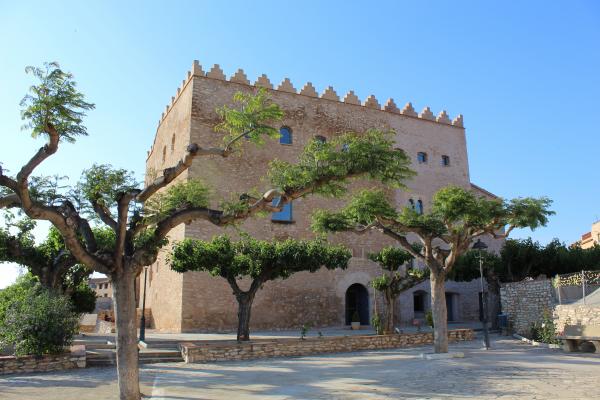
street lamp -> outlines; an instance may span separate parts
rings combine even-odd
[[[480,240],[479,238],[472,248],[475,250],[478,250],[478,254],[480,271],[480,278],[482,297],[482,321],[484,336],[484,342],[486,350],[490,349],[489,336],[487,322],[487,298],[485,290],[483,275],[483,256],[482,251],[488,248],[486,244]]]
[[[148,267],[146,266],[144,269],[144,290],[142,302],[142,308],[140,324],[140,328],[139,341],[145,341],[145,307],[146,293],[147,271]]]

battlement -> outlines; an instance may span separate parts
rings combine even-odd
[[[319,95],[312,83],[308,81],[299,91],[295,88],[289,78],[284,78],[282,82],[276,87],[272,84],[267,75],[263,74],[252,84],[248,79],[244,71],[240,68],[228,79],[219,65],[215,64],[208,72],[204,71],[198,61],[194,60],[191,70],[187,74],[187,78],[182,81],[182,85],[177,90],[176,96],[171,97],[171,103],[167,105],[158,123],[158,127],[167,115],[188,83],[195,77],[226,81],[249,86],[262,87],[272,90],[337,102],[403,115],[407,117],[416,118],[436,123],[443,124],[459,128],[464,128],[463,114],[459,114],[452,120],[444,109],[436,116],[428,107],[424,107],[422,111],[418,114],[410,101],[401,110],[390,97],[383,106],[372,94],[362,102],[351,89],[341,100],[332,86],[329,86]]]

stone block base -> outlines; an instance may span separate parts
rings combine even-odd
[[[237,343],[233,341],[213,342],[204,344],[192,343],[180,343],[184,360],[188,363],[258,359],[262,358],[299,356],[328,353],[339,353],[366,350],[372,350],[400,348],[433,344],[433,333],[427,332],[389,335],[377,335],[310,338],[304,339],[289,339],[261,340]],[[474,339],[474,333],[472,329],[459,329],[449,331],[449,341],[462,341]]]

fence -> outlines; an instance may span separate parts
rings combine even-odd
[[[600,271],[582,271],[580,272],[558,275],[552,280],[552,282],[559,304],[571,304],[594,305],[600,305],[600,291],[597,290],[600,288]]]

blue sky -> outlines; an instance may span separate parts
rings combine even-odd
[[[285,2],[281,1],[103,2],[17,2],[0,0],[0,159],[8,169],[15,169],[41,145],[20,129],[19,102],[32,81],[23,71],[25,66],[55,60],[74,74],[82,90],[97,107],[86,120],[90,135],[74,145],[64,145],[56,156],[44,164],[43,173],[61,173],[74,179],[93,161],[132,169],[142,176],[146,152],[152,142],[158,119],[195,58],[206,68],[218,62],[229,76],[241,66],[252,80],[264,72],[276,83],[288,76],[297,88],[311,80],[319,92],[331,84],[340,95],[352,88],[362,100],[372,93],[382,102],[392,96],[400,106],[410,100],[419,110],[428,104],[436,114],[444,108],[453,116],[461,112],[465,118],[472,181],[503,197],[547,195],[553,199],[556,214],[545,229],[517,232],[516,237],[532,236],[544,243],[555,237],[570,243],[589,229],[592,222],[600,217],[599,153],[600,99],[600,3],[593,1],[463,2],[459,1],[387,2],[323,1]],[[13,279],[15,271],[7,266],[0,275],[0,288]]]

